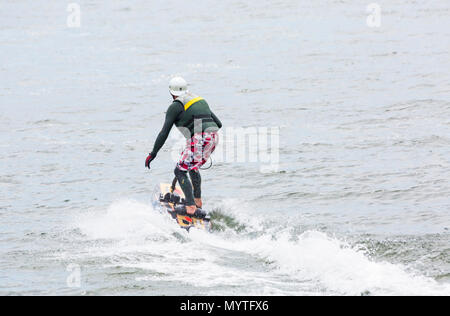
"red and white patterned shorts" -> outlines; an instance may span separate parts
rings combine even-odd
[[[198,170],[206,163],[210,156],[215,150],[219,140],[217,132],[204,132],[195,134],[192,138],[187,140],[187,144],[186,149],[182,152],[180,160],[177,165],[177,168],[182,171]]]

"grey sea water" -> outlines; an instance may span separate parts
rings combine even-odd
[[[448,1],[378,0],[381,11],[380,28],[367,25],[369,1],[205,1],[78,1],[81,11],[81,28],[68,28],[68,3],[57,1],[0,1],[0,295],[30,294],[35,295],[142,295],[450,295],[450,5]],[[149,172],[143,164],[162,125],[165,112],[171,100],[166,87],[172,75],[182,75],[191,83],[190,89],[206,98],[226,127],[275,127],[280,133],[280,162],[277,171],[261,173],[261,163],[216,162],[211,170],[203,172],[203,188],[206,207],[220,211],[224,230],[209,234],[199,231],[185,232],[152,209],[149,196],[157,182],[171,180],[174,167],[171,151],[181,136],[175,130]]]

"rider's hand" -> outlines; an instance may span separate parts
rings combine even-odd
[[[145,164],[145,168],[146,166],[149,170],[150,168],[150,163],[155,159],[156,155],[153,155],[150,153],[147,158]]]

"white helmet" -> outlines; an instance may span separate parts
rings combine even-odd
[[[171,79],[169,83],[169,89],[171,94],[178,97],[186,93],[187,91],[187,82],[181,77],[175,77]]]

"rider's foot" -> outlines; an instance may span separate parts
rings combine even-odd
[[[198,208],[202,208],[202,199],[200,198],[195,198],[194,200],[196,205]]]
[[[189,215],[194,215],[197,209],[198,208],[194,205],[189,205],[191,206],[186,206],[186,213]]]

